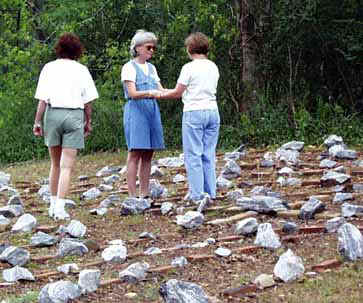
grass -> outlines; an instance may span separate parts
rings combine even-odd
[[[1,302],[8,303],[33,303],[38,302],[38,298],[39,292],[37,291],[28,291],[27,293],[19,296],[11,296],[5,299],[7,300],[3,301]]]

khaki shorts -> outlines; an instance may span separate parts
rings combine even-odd
[[[44,137],[46,146],[50,147],[57,146],[61,146],[64,148],[80,149],[84,148],[84,109],[78,109],[54,108],[47,106],[44,119]]]

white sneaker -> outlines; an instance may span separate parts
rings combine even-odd
[[[55,220],[66,220],[70,219],[70,215],[65,211],[65,201],[62,199],[58,199],[56,203],[55,202],[54,211],[54,215],[53,216]]]
[[[53,218],[54,214],[55,205],[56,201],[56,197],[51,197],[50,200],[50,205],[48,209],[48,213],[51,218]]]

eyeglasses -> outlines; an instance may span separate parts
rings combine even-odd
[[[149,51],[151,50],[156,51],[156,46],[151,45],[147,45],[145,46],[148,51]]]

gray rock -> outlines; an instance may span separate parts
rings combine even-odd
[[[329,136],[324,140],[324,145],[328,148],[332,146],[337,144],[339,145],[344,144],[342,137],[338,136],[334,134]]]
[[[193,229],[198,227],[203,224],[204,220],[204,217],[202,213],[194,211],[189,211],[184,215],[178,215],[176,216],[177,220],[177,225],[183,226],[185,228],[189,229]]]
[[[289,250],[282,255],[280,257],[277,263],[274,268],[274,275],[279,278],[286,283],[286,282],[290,282],[295,280],[301,277],[304,273],[305,269],[301,258],[297,256],[289,249]]]
[[[134,263],[129,266],[124,270],[119,273],[119,277],[121,281],[127,282],[130,283],[135,283],[137,282],[145,279],[147,274],[147,271],[150,267],[148,263],[144,262],[136,262],[138,263]]]
[[[208,244],[210,243],[204,242],[198,242],[191,245],[192,248],[204,248],[210,245]]]
[[[67,275],[70,273],[75,273],[79,271],[79,268],[77,264],[73,263],[68,263],[70,264],[65,264],[57,267],[57,271],[63,273]]]
[[[346,172],[346,168],[343,166],[339,166],[337,167],[332,169],[332,171],[345,174]]]
[[[363,167],[363,160],[361,159],[357,159],[359,160],[356,160],[352,162],[352,166]]]
[[[289,167],[285,167],[281,168],[277,173],[280,175],[284,175],[287,176],[291,175],[295,173],[294,170]]]
[[[270,214],[274,214],[280,211],[284,211],[288,209],[287,208],[285,204],[281,199],[273,197],[263,196],[253,196],[250,198],[246,198],[248,197],[242,198],[237,200],[236,205],[242,208],[242,210],[250,210],[255,211],[259,213]]]
[[[15,189],[11,187],[7,186],[0,186],[0,193],[6,193],[8,197],[14,196],[15,195],[19,195],[18,191]]]
[[[11,175],[6,173],[2,171],[0,171],[0,187],[9,185],[11,177]]]
[[[77,220],[71,220],[71,221],[67,227],[66,226],[67,233],[73,237],[77,238],[81,238],[84,237],[87,231],[87,227],[83,224]]]
[[[0,261],[3,261],[8,263],[14,266],[18,265],[21,266],[25,265],[30,259],[30,254],[27,250],[13,246],[8,246],[8,247],[4,249],[0,255]]]
[[[35,281],[35,279],[32,273],[27,269],[17,265],[12,268],[8,269],[5,269],[2,274],[3,275],[3,279],[7,282],[15,282],[21,280]]]
[[[273,231],[272,226],[270,223],[263,223],[258,226],[257,235],[254,244],[257,245],[270,249],[276,249],[282,246],[278,235]]]
[[[157,199],[162,197],[166,197],[167,193],[167,189],[162,185],[161,185],[159,181],[155,179],[151,179],[150,182],[149,187],[149,191],[152,199]]]
[[[151,203],[148,199],[138,198],[126,198],[123,202],[121,206],[121,215],[129,215],[142,214],[143,212],[151,207]]]
[[[224,155],[224,160],[236,160],[234,161],[240,160],[246,156],[246,152],[242,152],[235,151],[231,152],[226,152]]]
[[[7,218],[11,218],[18,217],[24,214],[24,211],[22,206],[20,205],[7,205],[9,206],[1,207],[0,210],[0,215],[1,215]]]
[[[215,252],[216,255],[222,257],[227,257],[231,255],[232,253],[232,251],[230,249],[222,247],[220,247],[216,249]]]
[[[57,243],[58,242],[58,238],[47,234],[43,232],[39,231],[34,235],[32,236],[30,241],[30,245],[36,247],[44,247],[51,246]]]
[[[42,185],[38,191],[37,193],[44,201],[44,196],[47,196],[49,198],[51,195],[49,187],[49,185],[47,184],[43,185]]]
[[[363,192],[363,184],[361,183],[354,183],[352,186],[353,192]]]
[[[303,150],[304,146],[304,142],[300,141],[291,141],[289,142],[284,144],[279,148],[286,150],[290,150],[297,151],[299,152]]]
[[[21,216],[13,226],[12,228],[12,232],[29,232],[36,227],[37,223],[37,221],[35,217],[30,214],[25,214]]]
[[[174,207],[173,203],[167,202],[163,202],[161,205],[161,213],[164,215],[169,214],[167,213],[171,212]]]
[[[185,182],[186,179],[184,175],[178,174],[177,174],[173,177],[173,181],[174,183]]]
[[[308,201],[302,206],[300,210],[299,217],[300,219],[305,220],[313,219],[316,213],[318,213],[324,211],[326,207],[322,202],[315,198],[314,197],[310,197]]]
[[[363,238],[361,233],[358,228],[353,225],[349,223],[344,223],[338,230],[338,251],[346,260],[351,261],[355,261],[359,258],[363,258]]]
[[[92,209],[90,210],[90,214],[99,216],[103,216],[107,214],[108,210],[107,208],[103,207],[97,207],[99,208]]]
[[[346,223],[345,219],[342,217],[338,217],[331,219],[326,222],[325,227],[328,233],[336,233],[339,228],[339,227],[345,223]]]
[[[150,176],[154,178],[161,178],[165,175],[164,174],[163,170],[158,167],[159,166],[154,165],[151,167],[151,171]]]
[[[113,186],[111,185],[104,184],[100,184],[98,187],[98,189],[102,192],[111,192],[113,190]]]
[[[233,187],[233,183],[222,176],[219,176],[217,179],[217,188],[222,189],[228,189],[232,187]]]
[[[337,144],[332,146],[328,149],[328,153],[330,157],[336,157],[338,153],[340,153],[344,151],[346,147],[345,145]]]
[[[82,290],[82,294],[85,294],[95,292],[98,288],[100,284],[100,280],[101,274],[100,270],[92,269],[88,269],[86,270],[82,270],[79,274],[78,284],[81,288]]]
[[[341,207],[341,212],[343,217],[351,217],[356,215],[360,213],[362,214],[363,212],[363,206],[360,206],[347,203],[344,203]]]
[[[155,235],[153,233],[149,232],[143,232],[137,237],[141,238],[145,238],[155,240],[157,239]]]
[[[0,256],[4,250],[11,246],[10,244],[6,243],[0,243]]]
[[[270,189],[266,187],[262,186],[256,186],[251,189],[250,194],[252,196],[256,196],[260,195],[264,196],[268,194],[266,193],[271,190]]]
[[[334,172],[335,171],[329,171],[325,173],[324,174],[320,180],[323,186],[331,186],[344,183],[350,181],[351,177],[351,176],[346,174]]]
[[[229,180],[230,179],[236,178],[240,176],[242,172],[240,166],[233,160],[228,160],[227,162],[222,169],[221,173],[222,177]]]
[[[0,215],[0,232],[7,230],[11,223],[11,220],[8,219],[2,215]]]
[[[322,168],[328,168],[330,169],[335,167],[338,163],[335,161],[328,159],[324,159],[320,162],[319,167]]]
[[[102,258],[107,262],[119,263],[123,263],[126,259],[127,255],[127,248],[123,245],[112,245],[108,247],[102,252]]]
[[[158,165],[166,167],[180,167],[184,165],[184,160],[180,157],[168,157],[160,159],[157,161]]]
[[[341,203],[348,200],[353,200],[353,195],[350,193],[336,193],[333,199],[333,203]]]
[[[120,181],[120,176],[115,174],[114,174],[110,176],[108,176],[103,178],[103,183],[107,185],[111,185],[116,182]]]
[[[207,208],[211,205],[211,199],[209,195],[210,194],[205,193],[203,198],[200,200],[195,202],[198,206],[197,212],[199,212],[201,213]]]
[[[121,171],[121,167],[119,166],[106,166],[104,167],[96,173],[97,178],[98,177],[101,177],[113,174],[115,174]]]
[[[256,219],[254,218],[247,218],[237,222],[235,229],[235,234],[240,235],[246,235],[246,236],[254,234],[257,231],[258,227],[258,223]]]
[[[237,200],[238,199],[243,197],[244,195],[244,193],[242,189],[235,189],[237,190],[229,191],[226,195],[227,199],[230,201],[236,202]]]
[[[275,282],[273,278],[273,275],[262,274],[257,277],[256,278],[253,283],[260,289],[263,289],[274,286],[275,284]]]
[[[188,263],[187,259],[183,256],[179,256],[181,257],[176,257],[171,261],[171,265],[175,267],[185,267]]]
[[[300,155],[298,151],[281,149],[281,148],[276,151],[276,159],[289,165],[291,165],[295,166],[299,164],[299,155]]]
[[[340,150],[335,153],[334,156],[335,158],[340,159],[344,159],[353,160],[358,158],[357,152],[353,150],[345,149],[344,150]],[[330,149],[329,150],[330,152]]]
[[[275,164],[274,160],[268,159],[262,159],[260,162],[260,167],[266,168],[270,168],[274,166]]]
[[[145,255],[152,255],[161,254],[162,252],[162,250],[160,248],[156,247],[151,247],[147,249],[144,252]]]
[[[89,252],[88,248],[83,243],[83,242],[77,239],[65,238],[63,238],[59,244],[57,254],[57,256],[61,257],[68,256],[76,255],[77,256],[82,256]]]
[[[69,281],[62,280],[55,282],[46,284],[41,290],[38,297],[38,303],[66,303],[78,298],[81,296],[81,290],[80,286]]]
[[[102,194],[100,190],[98,188],[94,187],[88,190],[81,195],[81,200],[91,200],[96,199]]]
[[[198,285],[194,283],[186,282],[174,279],[172,279],[162,284],[159,291],[165,302],[166,303],[208,303],[209,300],[203,289]]]
[[[292,222],[284,222],[282,229],[283,232],[288,234],[292,234],[297,232],[298,231],[298,227],[296,223]]]
[[[21,205],[19,206],[24,207],[24,205],[19,195],[15,195],[11,197],[8,202],[7,205]]]

